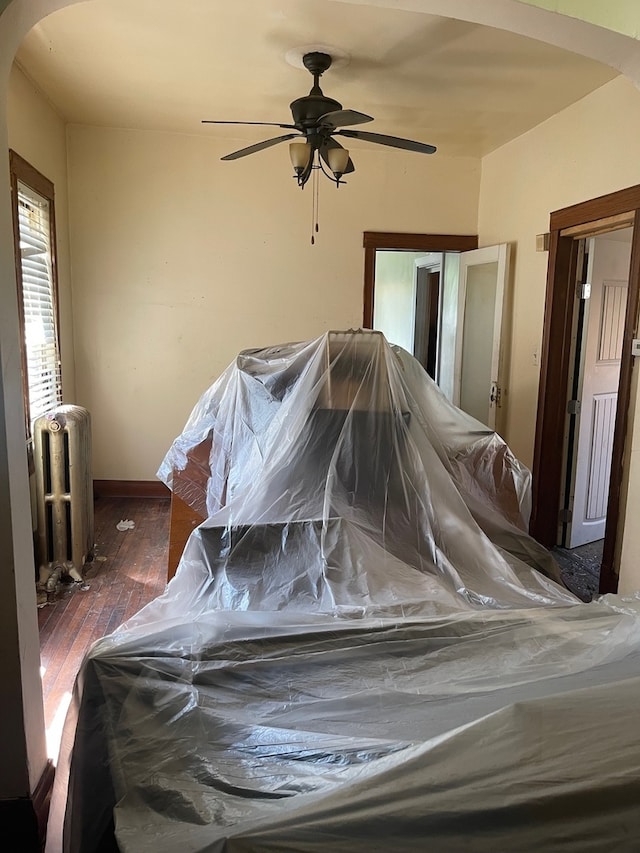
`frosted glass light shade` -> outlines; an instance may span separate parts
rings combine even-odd
[[[330,148],[327,153],[327,158],[332,172],[337,176],[342,175],[347,167],[349,159],[349,150],[342,148]]]
[[[296,173],[299,174],[307,167],[311,154],[311,149],[308,143],[295,142],[289,144],[289,151],[291,162]]]

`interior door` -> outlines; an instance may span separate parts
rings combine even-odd
[[[501,392],[499,370],[504,297],[509,269],[509,244],[500,244],[459,254],[460,261],[454,378],[454,404],[494,430],[496,426],[496,410],[500,403]]]
[[[581,388],[578,397],[579,417],[573,467],[570,506],[572,511],[565,538],[566,545],[571,548],[604,538],[607,510],[612,451],[627,296],[630,255],[630,242],[622,241],[622,232],[617,240],[613,234],[588,240],[587,281],[590,285],[581,354]]]

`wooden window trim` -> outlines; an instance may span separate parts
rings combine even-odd
[[[26,436],[30,446],[31,438],[31,422],[25,340],[25,324],[22,289],[22,268],[19,247],[18,182],[25,184],[50,203],[49,218],[51,237],[51,256],[52,298],[56,329],[56,347],[60,359],[60,349],[59,330],[60,326],[57,265],[57,241],[55,211],[55,188],[52,182],[16,152],[10,148],[9,153],[11,199],[14,242],[14,251],[20,332],[22,375],[22,386]]]
[[[377,250],[415,251],[434,252],[463,252],[478,248],[478,235],[459,235],[382,232],[365,231],[363,237],[363,244],[365,252],[364,265],[363,318],[363,328],[373,329],[374,292],[375,288],[375,258]]]

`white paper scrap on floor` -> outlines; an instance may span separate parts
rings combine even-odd
[[[554,561],[527,533],[530,476],[497,435],[450,404],[414,359],[373,332],[335,332],[313,341],[243,352],[199,402],[160,468],[160,479],[208,519],[191,534],[177,573],[164,594],[91,649],[80,675],[67,728],[71,764],[64,850],[85,853],[107,849],[112,832],[122,853],[193,851],[463,851],[467,853],[637,850],[640,827],[640,748],[637,704],[640,687],[640,599],[612,596],[584,605],[561,585]]]

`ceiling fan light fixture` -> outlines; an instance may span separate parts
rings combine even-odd
[[[338,148],[332,148],[328,150],[327,155],[329,166],[337,181],[338,181],[347,168],[349,160],[349,151],[344,148],[340,147]]]
[[[299,177],[308,166],[311,156],[311,146],[306,142],[294,142],[289,144],[289,153],[292,165],[297,176]]]
[[[419,153],[432,154],[437,150],[434,145],[384,134],[351,129],[355,126],[373,121],[373,117],[357,110],[343,108],[341,103],[324,95],[320,83],[321,76],[330,68],[346,63],[349,56],[340,51],[320,45],[312,45],[290,52],[286,60],[305,69],[313,76],[313,85],[308,95],[294,99],[290,104],[292,122],[233,121],[203,120],[208,124],[233,124],[278,127],[289,132],[247,146],[222,157],[224,161],[239,159],[293,139],[306,140],[289,143],[289,153],[297,185],[301,189],[311,180],[313,189],[314,233],[318,232],[318,179],[320,173],[340,187],[344,174],[352,174],[355,170],[348,151],[335,137],[344,137]]]

